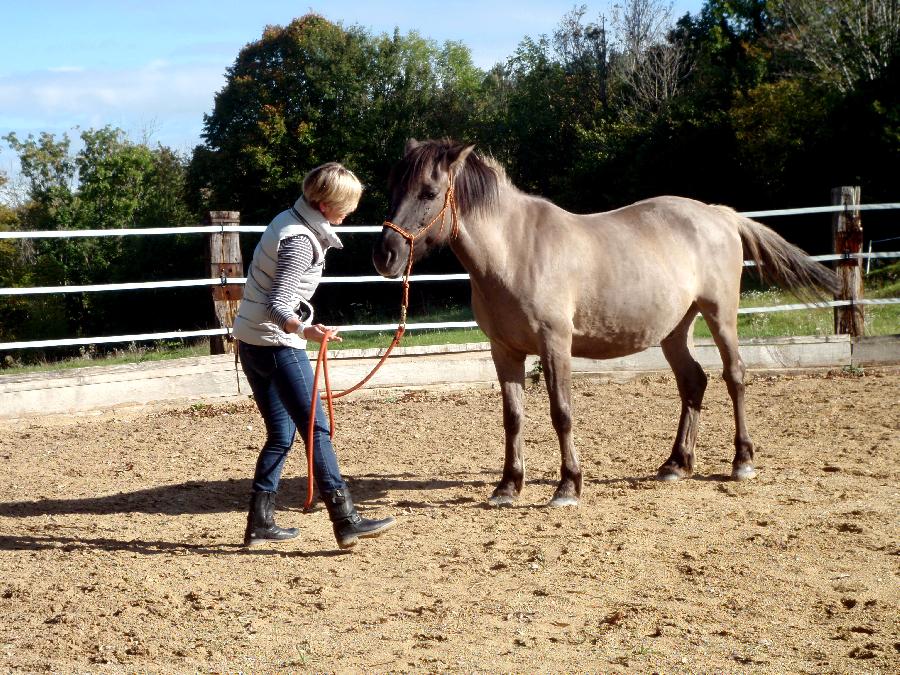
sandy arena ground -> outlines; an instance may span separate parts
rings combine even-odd
[[[251,402],[120,410],[93,415],[0,422],[0,670],[25,672],[520,671],[846,673],[900,673],[900,516],[900,375],[896,370],[850,375],[751,376],[747,396],[750,428],[758,447],[758,479],[739,484],[728,481],[734,427],[723,381],[711,377],[702,418],[695,479],[671,485],[650,478],[668,454],[680,406],[672,376],[652,376],[620,384],[579,379],[575,385],[576,439],[583,461],[585,492],[580,509],[545,509],[557,480],[559,456],[542,385],[527,391],[527,485],[517,507],[489,509],[485,503],[501,468],[503,439],[497,389],[395,393],[345,398],[338,404],[336,446],[357,500],[366,515],[395,514],[399,524],[379,539],[363,541],[351,554],[337,551],[325,511],[301,514],[306,469],[301,450],[288,461],[278,522],[303,529],[298,540],[249,552],[240,547],[249,479],[264,430]]]

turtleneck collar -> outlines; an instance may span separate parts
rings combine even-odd
[[[307,224],[316,235],[323,247],[333,247],[341,250],[343,246],[332,225],[324,217],[321,212],[314,208],[301,196],[293,205],[294,216],[299,215],[304,223]]]

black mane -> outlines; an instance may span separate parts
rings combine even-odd
[[[396,198],[413,190],[423,181],[432,179],[438,168],[447,170],[453,158],[457,157],[465,145],[447,139],[423,141],[407,153],[392,169],[389,180],[389,189],[392,200],[396,204]],[[476,153],[472,151],[455,180],[455,195],[460,215],[464,217],[476,211],[487,212],[493,210],[499,199],[499,189],[500,179],[497,169]]]

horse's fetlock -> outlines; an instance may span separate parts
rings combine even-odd
[[[740,463],[751,463],[755,456],[755,446],[749,439],[735,438],[735,453],[734,464],[736,465]]]
[[[580,496],[582,492],[583,482],[583,478],[581,472],[578,472],[573,478],[574,489],[576,495]]]
[[[522,485],[521,478],[518,482],[503,480],[496,486],[492,494],[491,499],[500,503],[509,503],[518,498],[521,493]]]

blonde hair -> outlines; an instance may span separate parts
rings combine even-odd
[[[322,204],[335,208],[344,213],[349,213],[355,210],[361,197],[363,188],[361,183],[354,173],[337,162],[329,162],[313,169],[305,177],[303,183],[303,194],[307,202],[315,208]]]

